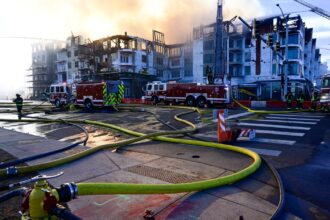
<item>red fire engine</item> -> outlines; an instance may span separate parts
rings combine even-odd
[[[325,75],[322,80],[321,91],[320,97],[320,101],[322,108],[328,111],[329,111],[330,105],[330,75]]]
[[[153,104],[156,104],[162,101],[166,104],[170,102],[177,103],[183,102],[190,106],[196,106],[203,107],[207,104],[225,104],[230,103],[230,95],[229,86],[225,85],[202,85],[195,83],[166,83],[155,81],[146,85],[145,100],[152,101]]]
[[[67,104],[71,101],[72,95],[72,91],[70,87],[70,86],[65,83],[61,83],[63,84],[52,84],[50,87],[49,101],[54,105],[57,107],[60,107]]]
[[[87,109],[91,109],[95,106],[113,106],[121,103],[124,97],[125,88],[124,87],[123,82],[118,80],[116,81],[109,80],[104,82],[89,82],[79,83],[75,85],[76,95],[76,104],[79,106],[83,106]]]

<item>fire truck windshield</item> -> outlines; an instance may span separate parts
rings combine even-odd
[[[330,77],[327,77],[323,79],[322,84],[322,88],[330,88]]]

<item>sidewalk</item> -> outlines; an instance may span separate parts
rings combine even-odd
[[[54,187],[66,182],[119,182],[160,184],[161,183],[180,183],[212,178],[232,173],[245,167],[251,162],[249,158],[232,152],[182,145],[176,145],[159,142],[148,142],[146,143],[137,143],[126,147],[115,153],[105,150],[68,164],[40,172],[44,174],[53,174],[64,170],[64,175],[49,181]],[[69,208],[76,214],[84,219],[142,219],[146,209],[151,210],[155,213],[156,219],[237,219],[241,216],[245,219],[268,219],[275,210],[278,199],[277,185],[267,168],[263,167],[251,177],[236,184],[195,193],[166,194],[162,195],[116,195],[82,196],[75,200],[68,203]],[[0,148],[19,158],[24,157],[51,150],[64,147],[67,143],[4,129],[0,128]],[[47,161],[69,155],[70,151],[54,155],[34,161],[28,162],[29,165]],[[86,149],[81,145],[79,150]]]

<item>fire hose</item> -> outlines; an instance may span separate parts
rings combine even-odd
[[[234,175],[235,179],[246,172],[250,173],[253,169],[253,173],[258,168],[260,164],[260,158],[257,154],[252,151],[248,150],[244,148],[236,147],[229,145],[215,143],[211,142],[207,142],[192,140],[187,140],[165,137],[163,135],[179,134],[190,133],[195,131],[196,129],[195,125],[188,121],[184,120],[178,117],[192,112],[186,112],[175,115],[175,119],[192,127],[191,129],[187,129],[172,131],[166,131],[153,133],[149,134],[145,134],[133,131],[114,125],[101,122],[94,121],[88,120],[67,120],[67,122],[72,123],[83,123],[92,125],[96,125],[113,129],[138,137],[130,139],[109,144],[102,145],[62,158],[48,162],[34,165],[30,166],[17,167],[10,167],[6,169],[0,169],[0,176],[23,174],[29,173],[49,168],[67,163],[83,157],[96,152],[102,149],[113,149],[145,139],[150,139],[169,142],[175,143],[195,145],[230,150],[250,156],[255,162],[245,169],[244,168],[244,172],[239,172],[239,175]],[[28,122],[51,123],[57,122],[58,123],[64,123],[60,120],[38,119],[32,120],[21,119],[23,120],[7,119],[0,119],[0,121],[15,122],[19,121],[22,122]]]
[[[278,185],[279,191],[279,201],[277,207],[275,211],[272,215],[270,219],[276,219],[283,209],[285,202],[285,189],[281,178],[280,175],[274,166],[269,163],[268,161],[263,158],[261,159],[270,170],[273,174],[276,181]],[[128,108],[126,107],[122,107],[119,109],[123,110],[127,110],[134,112],[145,112],[150,114],[154,116],[156,120],[173,130],[177,130],[179,129],[167,123],[163,120],[155,113],[153,111],[149,111],[144,108],[137,108],[137,106],[136,106]],[[184,135],[197,140],[206,141],[205,139],[191,135],[188,133]],[[251,121],[251,118],[246,119]],[[256,116],[262,116],[257,114]]]
[[[181,139],[166,137],[164,135],[191,133],[196,130],[196,126],[192,123],[178,117],[198,110],[194,109],[191,111],[182,113],[175,115],[175,119],[191,127],[190,129],[185,129],[173,131],[169,131],[157,132],[149,134],[145,134],[120,127],[115,125],[102,122],[87,120],[68,120],[69,123],[80,123],[100,126],[117,130],[138,137],[109,144],[101,145],[63,158],[31,166],[15,167],[10,167],[6,169],[0,169],[0,176],[6,176],[29,173],[61,165],[78,159],[96,152],[103,149],[113,149],[146,139],[149,139],[174,143],[184,144],[215,148],[237,152],[248,156],[253,159],[252,164],[245,168],[232,174],[222,177],[188,183],[170,184],[142,184],[120,183],[69,183],[62,185],[60,189],[51,193],[59,197],[58,202],[67,202],[79,195],[121,194],[160,194],[188,192],[204,190],[206,189],[234,183],[248,176],[256,171],[259,167],[261,163],[261,159],[258,154],[250,150],[244,148],[228,145],[211,142]],[[23,122],[56,123],[64,123],[60,120],[39,119],[31,120],[26,120],[0,119],[0,121],[14,122],[18,121]],[[40,209],[35,216],[39,215]]]

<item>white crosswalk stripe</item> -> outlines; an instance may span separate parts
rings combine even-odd
[[[246,121],[242,121],[235,124],[240,128],[244,130],[249,129],[254,129],[256,133],[256,137],[250,140],[248,137],[240,137],[236,140],[243,145],[242,146],[252,150],[262,155],[274,156],[275,157],[280,156],[282,152],[287,148],[293,147],[300,138],[305,136],[309,130],[310,130],[320,122],[325,116],[323,115],[315,115],[308,113],[302,113],[300,114],[296,113],[292,114],[288,113],[289,114],[271,114],[265,115],[263,119],[246,119]],[[213,133],[211,134],[204,134],[200,137],[206,137],[214,139],[217,139],[217,135]],[[269,144],[269,148],[267,148],[267,144]],[[243,144],[249,142],[249,144]]]
[[[268,124],[252,123],[238,123],[237,125],[247,126],[258,127],[262,127],[279,128],[289,129],[298,130],[310,130],[310,127],[291,126],[279,125]]]
[[[253,120],[249,120],[245,122],[240,122],[236,124],[242,128],[246,128],[255,129],[256,133],[256,138],[250,140],[246,137],[239,137],[237,141],[248,142],[262,143],[263,148],[250,148],[259,154],[273,156],[278,156],[282,153],[283,147],[287,146],[287,147],[295,145],[299,137],[303,137],[306,133],[308,131],[319,122],[325,116],[319,115],[293,114],[270,114],[266,116],[265,115],[265,119]],[[265,144],[272,144],[272,149],[265,148]],[[277,144],[282,149],[273,149]]]
[[[264,130],[256,129],[256,133],[259,134],[273,134],[277,135],[290,136],[294,136],[301,137],[305,135],[305,133],[296,132],[280,131],[268,130]]]
[[[270,119],[277,119],[282,120],[286,120],[290,119],[288,120],[303,121],[315,121],[317,122],[321,120],[321,119],[305,118],[301,118],[293,117],[295,118],[291,117],[293,118],[289,117],[291,118],[287,117],[278,117],[268,116],[265,118]]]
[[[321,115],[311,115],[295,114],[268,114],[271,116],[279,116],[283,117],[282,116],[289,117],[293,117],[306,118],[304,117],[309,118],[322,118],[325,116]]]
[[[238,138],[238,140],[249,141],[264,143],[280,144],[289,145],[293,145],[297,142],[295,141],[287,140],[277,139],[261,138],[257,138],[250,140],[246,137],[242,137]]]
[[[257,121],[266,122],[271,122],[280,123],[295,124],[300,124],[313,125],[317,124],[317,122],[313,122],[299,121],[293,120],[295,121],[291,120],[293,121],[286,120],[282,120],[266,119],[262,119]]]

